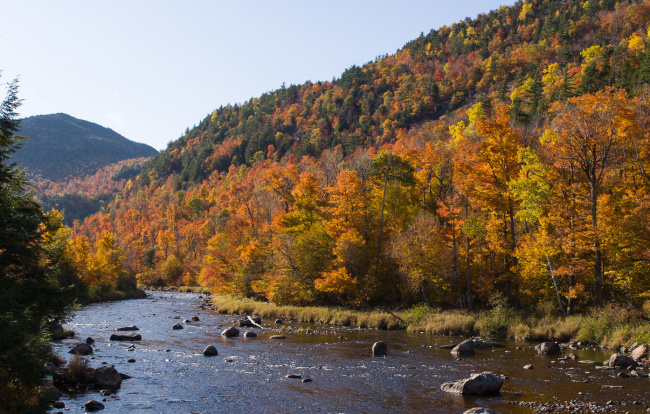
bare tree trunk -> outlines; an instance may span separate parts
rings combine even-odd
[[[383,230],[384,217],[385,199],[388,179],[390,167],[392,156],[389,156],[386,168],[385,177],[383,189],[382,202],[380,220],[380,227],[378,239],[378,243],[376,257],[376,272],[378,271],[381,248],[381,242]]]
[[[563,315],[567,316],[567,311],[566,311],[562,302],[557,283],[554,274],[553,269],[550,258],[548,255],[546,256],[550,273],[556,294],[560,310],[561,311]]]
[[[597,184],[595,180],[590,182],[591,194],[590,193],[592,224],[592,228],[594,232],[594,268],[596,303],[597,306],[602,306],[603,273],[602,255],[598,231],[597,210]]]
[[[454,275],[456,280],[457,288],[457,292],[460,309],[463,307],[461,290],[460,289],[460,281],[459,266],[457,246],[457,242],[455,232],[452,225],[452,237],[453,267]]]

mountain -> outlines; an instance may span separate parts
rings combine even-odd
[[[20,162],[22,166],[27,168],[31,175],[38,175],[47,180],[58,181],[66,178],[87,176],[94,174],[103,167],[123,160],[141,157],[150,157],[155,155],[159,152],[148,145],[131,141],[110,129],[91,122],[78,119],[66,114],[57,114],[33,116],[21,120],[19,135],[30,137],[14,155],[13,160]]]
[[[92,215],[74,229],[76,264],[83,270],[88,248],[110,238],[124,251],[123,270],[145,283],[200,284],[219,292],[291,304],[334,304],[358,307],[423,302],[440,306],[471,308],[504,302],[533,310],[542,305],[575,312],[602,305],[605,298],[641,306],[650,288],[650,165],[650,1],[528,0],[424,33],[393,54],[349,69],[333,82],[312,82],[280,88],[239,105],[220,107],[148,163],[137,177],[128,181],[104,213]]]

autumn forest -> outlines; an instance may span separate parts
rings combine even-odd
[[[516,308],[530,309],[543,300],[567,315],[615,301],[640,306],[650,298],[650,192],[650,1],[583,1],[530,0],[422,34],[393,55],[381,56],[359,67],[353,66],[335,80],[286,86],[240,104],[218,108],[129,179],[101,211],[73,224],[67,256],[71,267],[87,285],[106,290],[136,281],[143,285],[208,287],[215,293],[226,293],[283,304],[318,304],[363,308],[422,303],[445,308],[484,309],[497,294]]]

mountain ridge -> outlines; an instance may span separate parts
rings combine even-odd
[[[59,181],[67,178],[91,176],[105,166],[128,159],[154,156],[159,152],[149,145],[132,141],[109,128],[62,113],[38,115],[22,119],[18,135],[29,137],[12,158],[26,168],[31,175],[54,181]]]

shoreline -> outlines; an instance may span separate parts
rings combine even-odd
[[[571,315],[566,317],[549,315],[527,315],[508,308],[498,306],[491,310],[470,313],[462,310],[441,310],[420,305],[409,309],[392,312],[381,310],[364,311],[341,308],[310,306],[285,306],[226,295],[215,295],[209,300],[215,311],[224,314],[239,314],[258,315],[264,318],[290,319],[308,323],[319,323],[337,326],[354,326],[386,330],[402,330],[444,336],[476,336],[523,341],[536,341],[577,342],[617,350],[622,347],[628,347],[634,343],[650,343],[650,323],[641,317],[633,318],[620,312],[619,308],[604,308],[587,315]]]
[[[122,291],[110,290],[112,291],[102,292],[95,295],[87,294],[79,298],[79,303],[82,305],[87,305],[93,303],[109,302],[114,301],[134,299],[139,299],[146,298],[146,292],[142,289],[138,288],[134,290]]]

